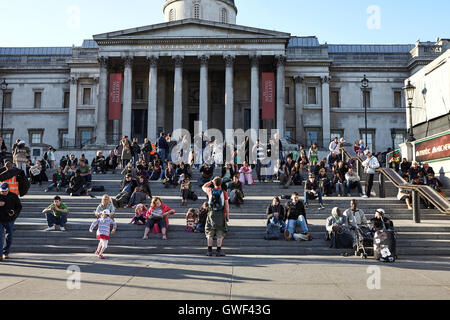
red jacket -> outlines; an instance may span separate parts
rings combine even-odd
[[[166,205],[162,203],[161,202],[161,206],[162,212],[163,214],[173,209]],[[150,207],[148,211],[146,212],[145,217],[147,221],[150,217],[153,211],[154,207]],[[170,227],[169,226],[169,216],[166,216],[165,219],[166,224],[166,228]],[[175,212],[174,211],[171,215],[175,214]]]

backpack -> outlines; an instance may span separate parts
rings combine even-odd
[[[27,179],[23,170],[20,170],[20,172],[17,176],[17,181],[19,185],[19,191],[20,197],[22,197],[26,195],[28,193],[30,186],[31,185],[29,180]]]
[[[209,206],[210,210],[215,211],[219,211],[224,209],[224,200],[223,191],[220,189],[212,189],[211,198],[210,196],[209,202]]]

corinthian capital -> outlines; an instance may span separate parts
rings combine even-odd
[[[199,57],[200,65],[203,66],[207,66],[210,58],[208,55],[202,55],[200,56]]]
[[[286,56],[282,55],[277,55],[275,56],[276,66],[278,67],[285,66],[286,60]]]
[[[98,61],[100,65],[100,68],[104,68],[104,69],[108,68],[108,64],[109,60],[107,57],[102,56],[98,58]]]
[[[321,82],[322,84],[326,83],[329,84],[331,80],[331,77],[327,76],[323,76],[325,77],[321,77]]]
[[[158,57],[156,56],[151,56],[147,57],[148,62],[149,60],[149,65],[152,67],[157,67],[158,65]]]
[[[258,67],[260,63],[261,57],[262,56],[256,55],[251,55],[250,57],[250,61],[251,67]]]
[[[297,75],[298,76],[294,76],[293,79],[295,83],[301,83],[299,84],[303,83],[304,79],[304,77]]]
[[[133,57],[129,56],[125,56],[123,60],[124,60],[124,64],[125,68],[131,68],[133,64]]]
[[[235,57],[231,55],[225,55],[224,57],[225,63],[227,67],[230,67],[234,65]]]
[[[175,61],[174,62],[176,67],[181,67],[183,66],[184,58],[183,56],[178,55],[171,58]]]

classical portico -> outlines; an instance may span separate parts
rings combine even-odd
[[[274,72],[276,76],[276,119],[268,129],[279,128],[282,136],[284,131],[284,109],[285,47],[289,39],[289,34],[272,31],[194,19],[187,19],[178,21],[93,36],[99,47],[99,59],[100,69],[98,125],[96,135],[99,144],[112,135],[145,136],[154,140],[159,131],[172,131],[178,128],[183,128],[192,132],[194,121],[201,120],[203,131],[209,128],[216,128],[223,131],[228,128],[255,129],[260,128],[261,72]],[[108,119],[108,75],[112,72],[123,72],[122,114],[120,125],[115,127]],[[147,93],[141,95],[141,90]]]

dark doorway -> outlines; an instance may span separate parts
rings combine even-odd
[[[136,109],[132,110],[132,137],[130,138],[138,138],[139,143],[143,143],[145,137],[146,138],[147,136],[148,110],[146,109]]]
[[[193,139],[195,134],[194,130],[195,128],[195,121],[199,121],[199,113],[189,113],[189,130],[191,137],[191,139]]]

